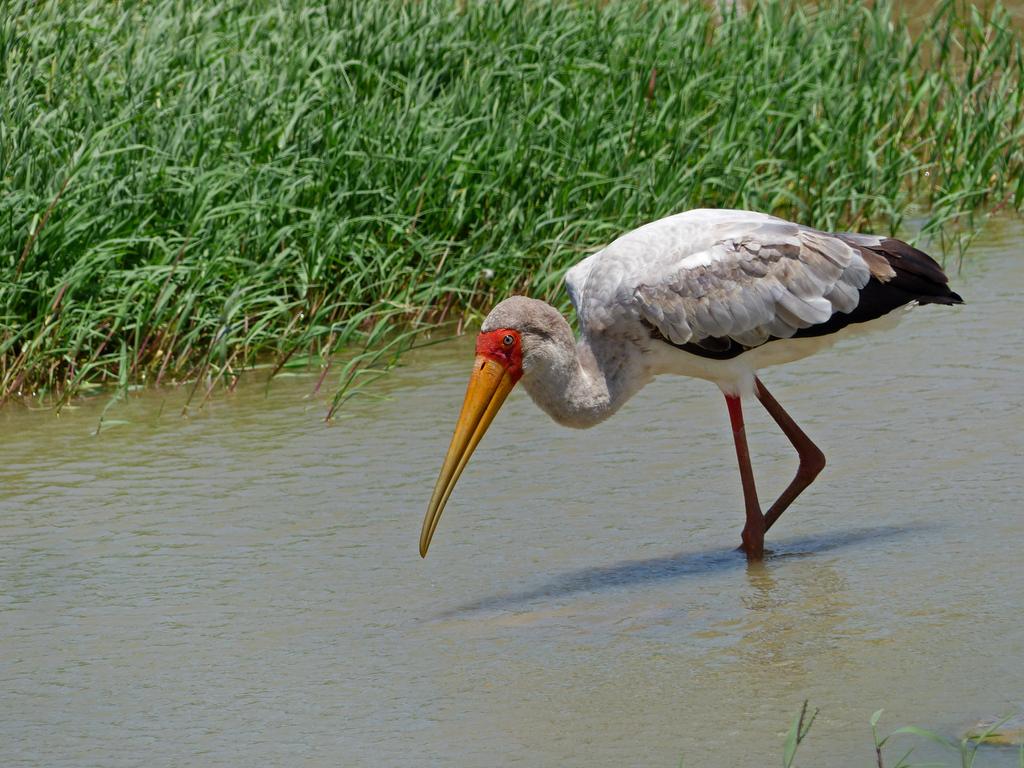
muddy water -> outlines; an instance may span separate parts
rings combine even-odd
[[[766,374],[766,382],[826,451],[831,465],[770,534],[774,557],[751,568],[734,551],[742,520],[740,490],[722,397],[706,383],[681,379],[656,381],[610,422],[584,434],[555,427],[516,390],[459,484],[425,562],[416,551],[421,520],[462,396],[471,353],[469,340],[420,354],[383,386],[387,400],[358,402],[336,426],[323,426],[324,402],[306,398],[315,379],[302,376],[243,387],[183,419],[180,392],[143,392],[107,414],[116,422],[93,436],[103,401],[61,415],[10,408],[0,413],[0,764],[7,766],[574,766],[775,764],[785,732],[804,698],[822,710],[802,751],[805,764],[871,764],[869,716],[884,706],[883,731],[911,723],[954,736],[981,717],[1000,715],[1024,704],[1024,439],[1021,291],[1024,286],[1023,226],[992,226],[955,280],[969,306],[916,311],[897,329]],[[750,440],[763,496],[777,493],[796,465],[786,442],[757,408],[750,405]],[[985,765],[1015,765],[1013,749],[985,751]]]

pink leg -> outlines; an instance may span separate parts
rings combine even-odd
[[[742,547],[749,560],[761,560],[764,555],[764,536],[766,525],[757,497],[756,490],[745,433],[740,398],[736,396],[725,395],[729,412],[741,477],[746,513],[746,521],[742,534]]]
[[[755,394],[798,452],[799,458],[799,466],[795,477],[764,516],[765,530],[769,529],[802,491],[806,489],[822,470],[826,464],[825,456],[767,390],[759,379],[755,379]]]

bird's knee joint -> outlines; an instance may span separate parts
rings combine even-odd
[[[801,457],[798,473],[809,480],[813,480],[825,468],[826,462],[826,458],[820,450],[816,450]]]

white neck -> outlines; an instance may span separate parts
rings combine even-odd
[[[528,351],[524,366],[523,384],[533,400],[557,422],[568,427],[583,428],[592,426],[611,416],[631,396],[651,379],[640,364],[639,352],[629,344],[595,342],[584,337],[574,344],[570,328],[565,322],[565,333],[558,333]]]

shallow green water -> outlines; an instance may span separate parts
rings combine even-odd
[[[515,391],[475,456],[446,511],[426,562],[416,554],[421,519],[458,410],[471,357],[471,340],[421,353],[382,386],[390,400],[357,402],[335,426],[323,426],[324,401],[306,399],[315,377],[279,379],[268,392],[254,382],[182,419],[183,392],[146,392],[107,415],[123,422],[92,436],[103,401],[61,415],[9,407],[0,414],[0,764],[7,766],[292,766],[674,765],[758,766],[779,761],[784,733],[805,697],[822,711],[802,752],[804,764],[871,765],[870,713],[884,706],[883,730],[910,723],[955,735],[979,718],[1024,705],[1024,490],[1024,356],[1021,349],[1024,226],[991,227],[954,283],[970,303],[958,309],[923,308],[890,332],[857,340],[765,376],[766,383],[828,454],[830,466],[769,536],[776,557],[751,568],[734,551],[742,521],[740,488],[722,398],[708,383],[679,379],[657,381],[607,424],[585,433],[557,428]],[[748,405],[753,458],[764,499],[778,491],[796,466],[787,444],[758,408]],[[986,750],[985,765],[1015,765],[1015,751]]]

